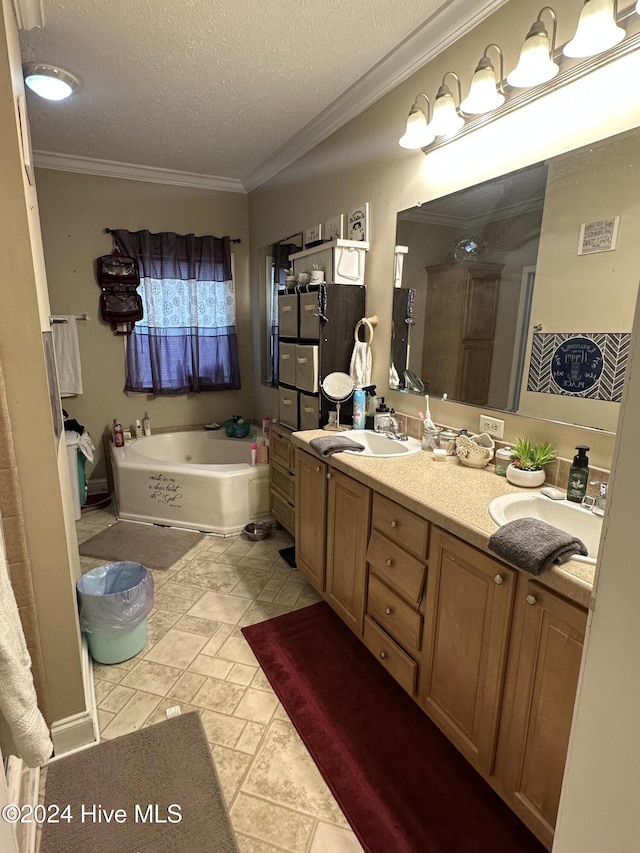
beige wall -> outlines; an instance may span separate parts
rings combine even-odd
[[[497,41],[504,49],[506,68],[515,66],[522,38],[540,10],[537,3],[521,0],[509,3],[416,74],[295,163],[250,194],[252,254],[259,247],[351,208],[356,202],[371,202],[371,248],[367,257],[367,314],[377,313],[380,320],[373,346],[373,382],[386,391],[390,341],[393,265],[397,211],[524,166],[640,124],[640,103],[629,103],[630,86],[623,83],[638,74],[639,58],[632,55],[523,109],[428,154],[404,151],[396,144],[417,91],[435,92],[446,70],[456,70],[461,76],[464,90],[487,43]],[[534,439],[554,440],[563,456],[571,456],[576,442],[591,444],[593,463],[608,466],[614,443],[600,432],[553,425],[533,419],[507,416],[507,435],[511,438],[525,431]],[[435,402],[431,409],[437,420],[476,429],[479,410]],[[575,4],[567,0],[554,4],[559,19],[558,43],[568,40],[576,19]],[[423,401],[392,392],[388,396],[395,408],[416,413]],[[260,407],[275,415],[275,394],[263,386],[258,397]]]
[[[95,465],[86,464],[88,477],[105,477],[102,455],[102,434],[109,431],[115,416],[127,428],[149,411],[152,428],[218,422],[236,413],[252,416],[250,304],[248,280],[248,206],[247,195],[38,169],[36,176],[51,308],[54,314],[88,314],[89,320],[78,323],[84,394],[64,400],[64,408],[87,428],[97,448]],[[242,387],[240,391],[214,392],[166,397],[127,395],[124,391],[124,345],[122,337],[115,336],[98,315],[99,287],[96,280],[95,259],[112,251],[112,238],[104,232],[104,227],[239,237],[243,242],[233,245],[237,303],[237,325]]]
[[[541,324],[546,332],[627,332],[631,331],[640,275],[636,254],[640,238],[640,131],[636,130],[617,138],[553,160],[549,164],[549,168],[531,317],[533,324]],[[539,414],[542,395],[545,416],[557,420],[596,423],[608,430],[615,430],[620,406],[608,402],[526,392],[527,361],[520,410],[523,414]],[[612,252],[578,255],[578,240],[581,224],[620,215],[617,249]]]
[[[35,190],[27,184],[21,156],[16,99],[24,91],[17,33],[10,0],[3,0],[0,26],[0,183],[3,198],[0,207],[0,253],[3,259],[0,281],[2,308],[0,315],[0,352],[6,397],[6,410],[14,442],[15,468],[5,497],[17,511],[21,506],[23,527],[30,566],[36,618],[41,641],[44,686],[49,721],[57,721],[85,710],[74,581],[79,565],[73,520],[68,510],[70,497],[65,448],[55,444],[41,333],[49,328],[49,309],[38,219],[38,203]]]

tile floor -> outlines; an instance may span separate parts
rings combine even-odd
[[[361,847],[263,673],[240,628],[312,604],[320,597],[298,572],[292,571],[277,551],[292,542],[284,531],[274,531],[268,539],[254,543],[237,536],[224,539],[209,535],[167,571],[154,571],[155,601],[148,623],[149,637],[145,649],[133,659],[114,666],[93,664],[101,737],[106,740],[166,719],[165,709],[179,704],[183,712],[199,711],[221,781],[241,853],[361,853]],[[116,521],[111,509],[86,510],[76,525],[80,543]],[[83,572],[105,562],[82,557]]]

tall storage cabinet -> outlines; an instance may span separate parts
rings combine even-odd
[[[429,385],[430,394],[441,396],[446,393],[453,400],[476,405],[485,405],[488,399],[502,264],[470,262],[426,267],[427,279],[422,377]]]
[[[332,372],[348,372],[354,344],[354,330],[357,323],[365,314],[365,285],[322,284],[302,286],[293,293],[279,295],[279,422],[294,430],[319,428],[328,422],[328,412],[336,406],[321,395],[320,386],[322,379]],[[341,420],[350,418],[350,405],[346,404],[341,410]]]

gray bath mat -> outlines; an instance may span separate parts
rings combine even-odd
[[[79,545],[79,555],[103,559],[107,561],[131,561],[140,563],[148,568],[167,569],[180,559],[203,538],[203,534],[199,532],[124,521],[120,521]]]
[[[210,850],[219,853],[237,853],[238,849],[215,768],[198,712],[192,712],[105,742],[49,765],[46,786],[46,806],[48,815],[56,805],[60,816],[58,823],[44,822],[40,852],[45,853],[86,853],[93,850],[102,853],[191,853]],[[108,823],[105,815],[114,814],[115,809],[121,810],[117,822],[113,817]],[[70,820],[63,819],[65,806]]]

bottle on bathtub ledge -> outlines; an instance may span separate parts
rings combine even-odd
[[[145,414],[142,420],[142,424],[144,436],[151,436],[151,432],[150,419],[147,412],[145,410]]]
[[[255,466],[257,462],[257,444],[258,443],[255,442],[251,443],[251,466]]]
[[[265,441],[263,440],[258,444],[256,454],[256,463],[258,464],[269,463],[269,451]]]

